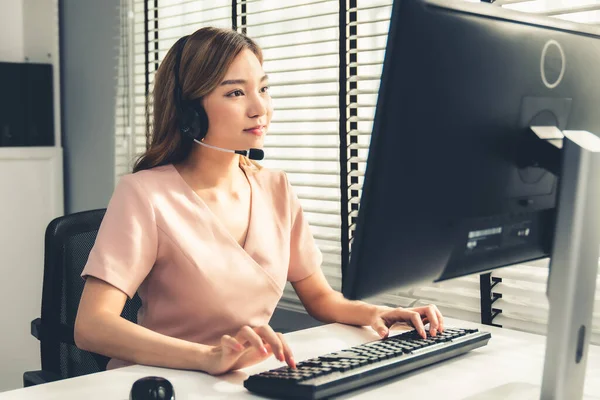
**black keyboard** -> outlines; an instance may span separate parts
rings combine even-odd
[[[446,328],[444,332],[433,337],[427,332],[427,339],[421,338],[415,330],[360,345],[297,363],[297,370],[286,366],[250,376],[244,383],[244,387],[250,391],[264,396],[285,399],[321,399],[336,395],[447,359],[486,345],[491,337],[489,332],[480,332],[476,329],[466,329]]]

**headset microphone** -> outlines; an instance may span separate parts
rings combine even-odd
[[[220,151],[225,152],[233,153],[245,156],[252,160],[262,160],[264,157],[264,150],[256,148],[251,148],[247,150],[235,150],[227,149],[208,144],[200,141],[196,139],[193,141],[200,145],[213,149]]]

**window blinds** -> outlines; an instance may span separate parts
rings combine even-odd
[[[133,86],[129,76],[132,76],[130,69],[133,65],[129,52],[130,48],[131,34],[130,29],[133,25],[133,11],[129,0],[120,0],[120,7],[119,43],[117,69],[117,77],[115,109],[115,175],[118,177],[130,171],[131,167],[129,160],[130,156],[131,141],[133,137],[132,120],[129,106],[135,103],[130,97],[133,92]]]
[[[492,290],[493,296],[499,298],[494,302],[493,307],[502,312],[495,317],[493,322],[504,327],[542,334],[546,334],[546,329],[548,314],[548,302],[546,295],[549,259],[538,261],[496,270],[492,272],[492,278],[496,283]],[[600,23],[600,0],[544,0],[512,1],[504,0],[500,5],[511,9],[559,18],[575,22],[596,24]],[[591,343],[600,345],[600,274],[596,284],[596,292],[592,325]]]

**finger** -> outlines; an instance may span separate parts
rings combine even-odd
[[[290,367],[295,369],[296,368],[296,364],[291,349],[287,343],[283,334],[279,333],[277,333],[277,335],[282,343],[284,355],[287,363]]]
[[[249,343],[251,347],[254,347],[260,353],[264,355],[268,355],[268,351],[265,347],[262,339],[253,329],[248,326],[244,326],[238,333],[235,338],[239,341],[243,343]]]
[[[280,339],[269,325],[265,325],[254,329],[255,331],[267,344],[269,344],[275,357],[280,361],[285,362],[284,349]]]
[[[372,328],[378,333],[381,338],[384,338],[388,335],[389,331],[386,325],[384,320],[380,318],[377,318],[376,322],[372,324]]]
[[[442,332],[444,331],[444,318],[440,310],[434,305],[439,324],[439,331]]]
[[[394,310],[385,314],[383,318],[388,324],[392,325],[396,322],[401,321],[408,323],[413,326],[420,336],[426,339],[426,335],[422,319],[421,314],[413,309],[398,308]]]
[[[435,306],[431,305],[428,306],[423,309],[425,310],[423,310],[429,320],[430,328],[430,333],[432,336],[436,336],[439,328],[439,322],[438,320],[436,311]]]
[[[421,315],[417,312],[413,311],[409,311],[409,319],[412,324],[416,330],[421,336],[421,337],[425,338],[427,337],[421,317]]]
[[[244,346],[234,338],[229,335],[224,335],[221,340],[222,347],[223,346],[229,348],[235,351],[240,351],[244,350]]]

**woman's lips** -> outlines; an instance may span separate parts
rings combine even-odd
[[[259,127],[261,128],[257,128],[245,129],[244,132],[245,132],[253,134],[257,136],[261,136],[264,135],[265,129],[264,127]]]

